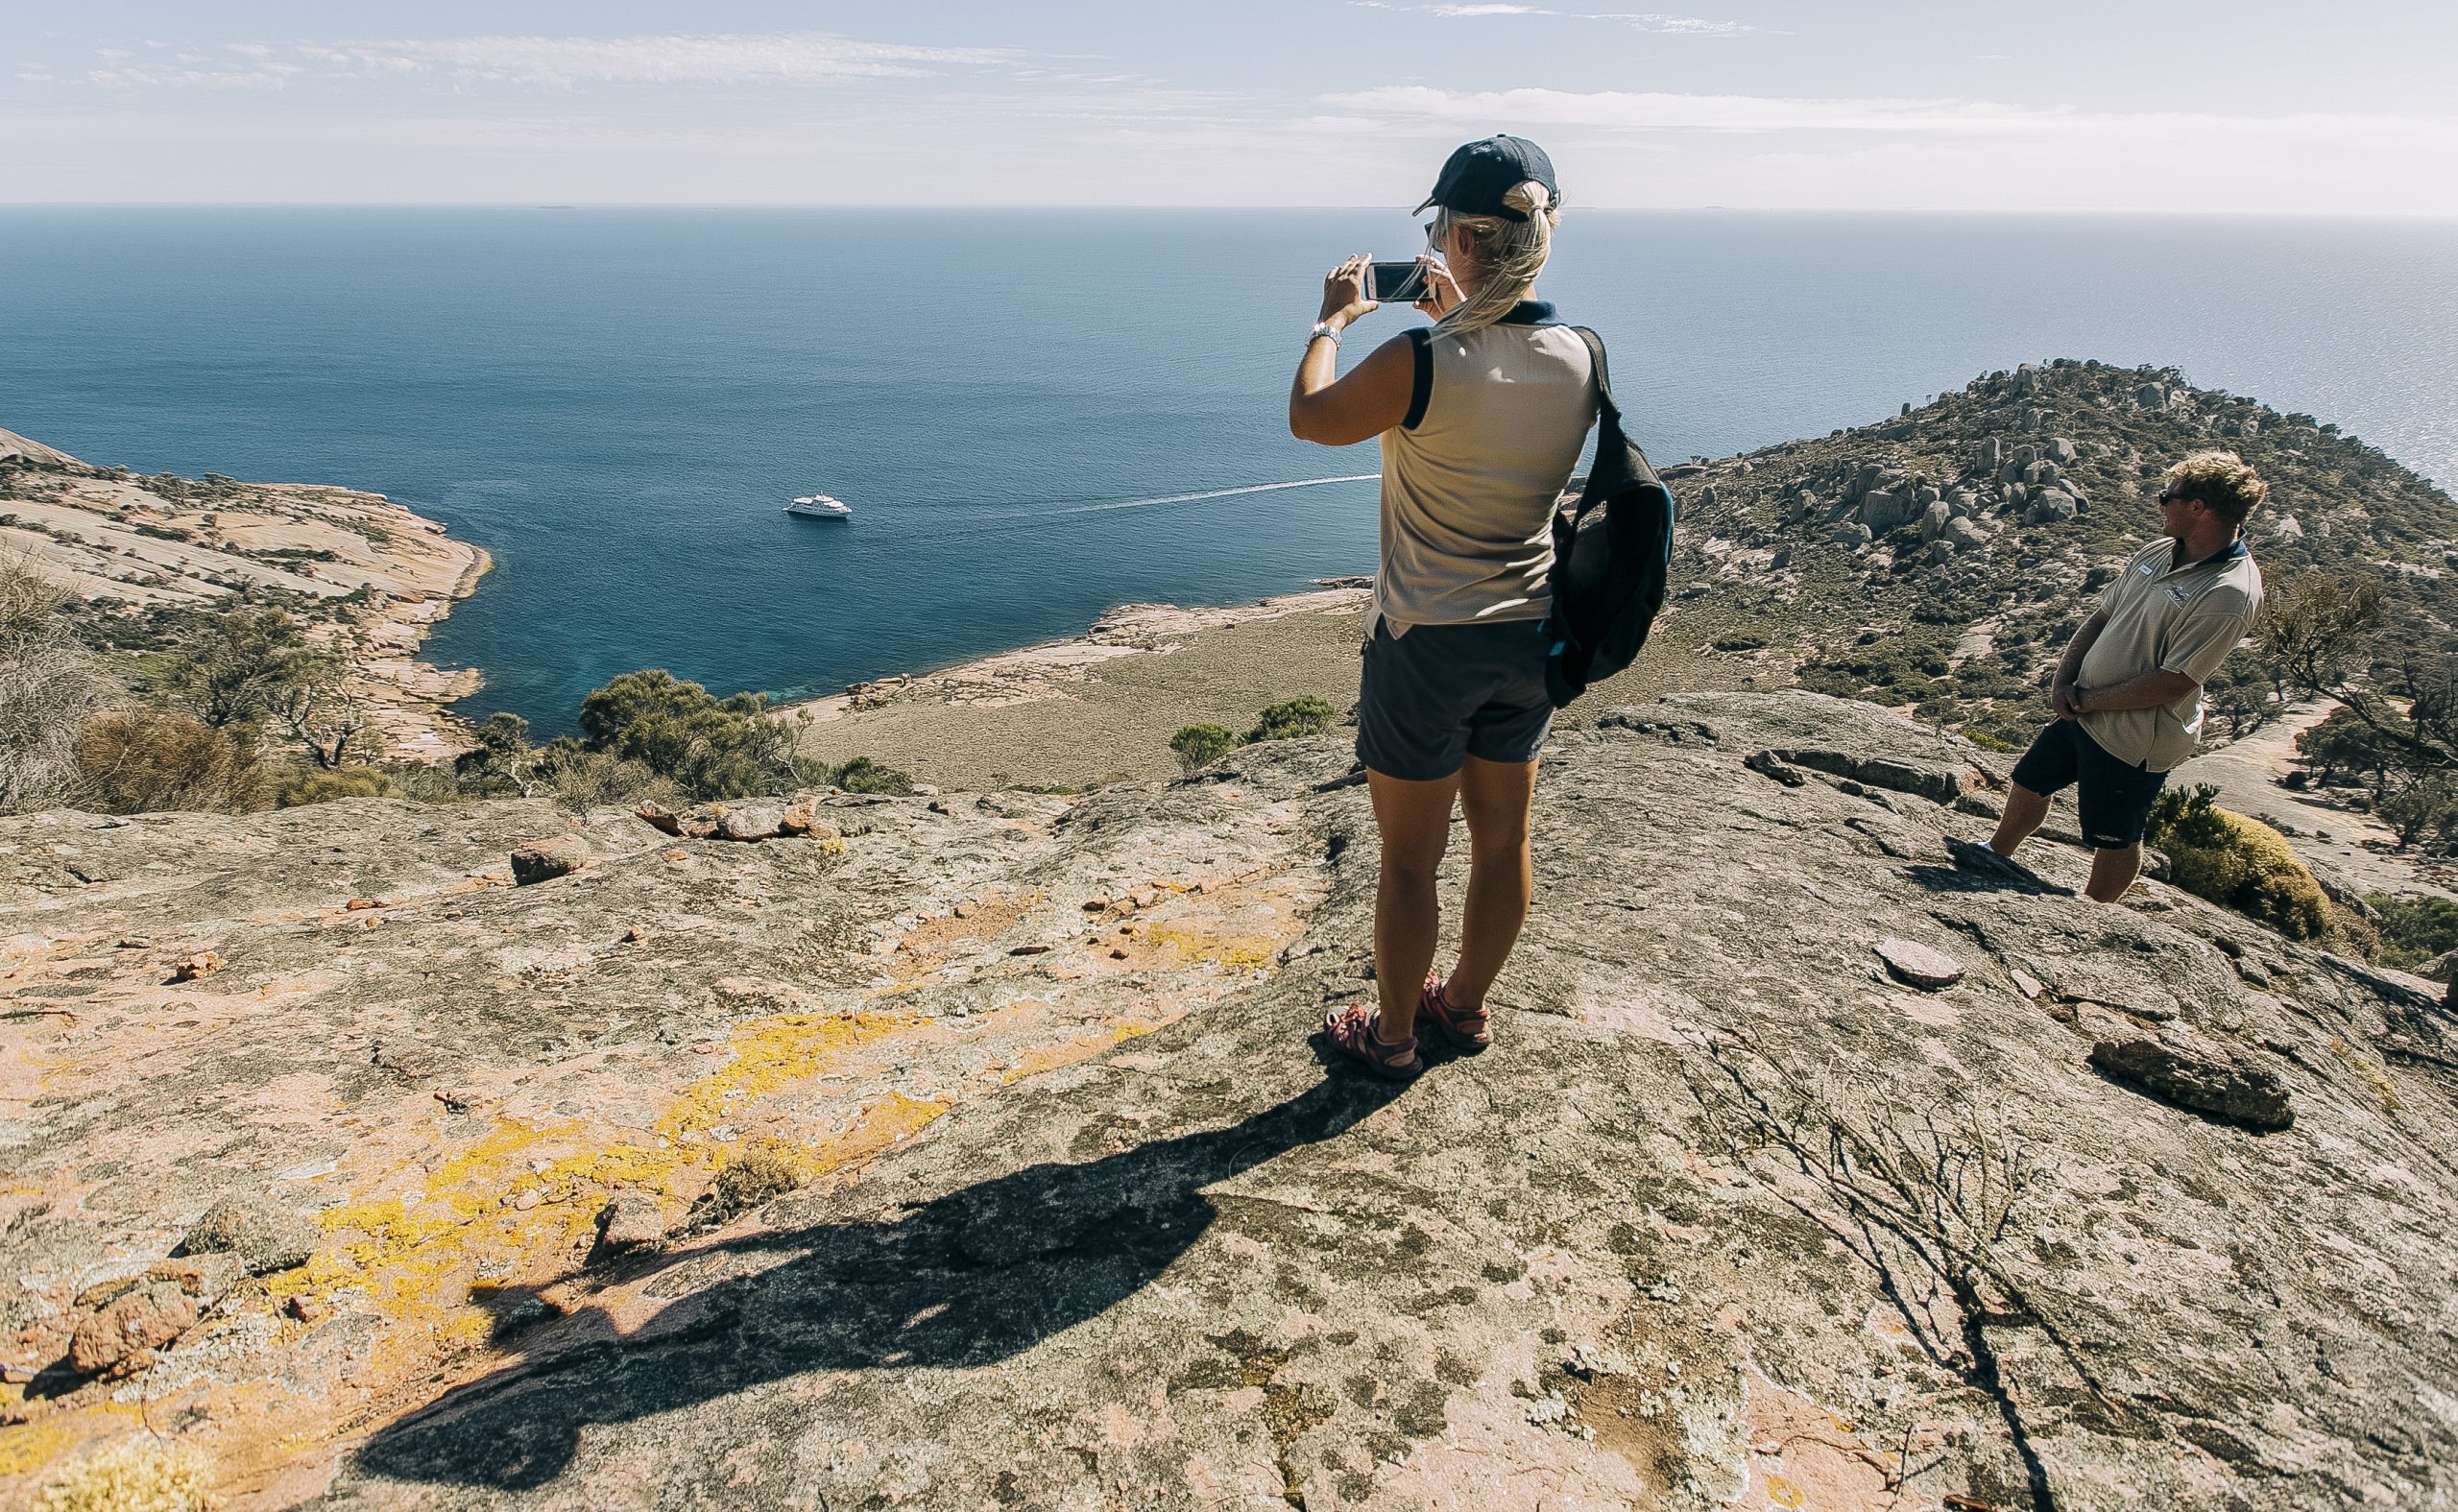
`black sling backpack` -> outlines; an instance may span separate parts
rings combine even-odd
[[[1549,647],[1546,673],[1549,697],[1555,708],[1568,706],[1589,685],[1626,668],[1642,648],[1666,597],[1675,514],[1673,498],[1640,447],[1627,437],[1609,385],[1605,351],[1595,331],[1572,327],[1591,352],[1599,397],[1598,448],[1584,488],[1574,504],[1556,509],[1551,525],[1554,558],[1550,576]]]

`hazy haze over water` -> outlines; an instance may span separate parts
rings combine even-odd
[[[566,726],[582,692],[631,667],[660,664],[716,687],[813,691],[1074,632],[1121,601],[1233,602],[1373,567],[1373,483],[1223,492],[1376,469],[1373,445],[1330,452],[1288,438],[1282,401],[1327,266],[1350,251],[1407,256],[1420,234],[1399,212],[248,209],[0,209],[0,424],[102,464],[383,491],[493,550],[498,568],[428,644],[435,660],[485,667],[490,686],[471,705]],[[1607,337],[1624,403],[1658,460],[1721,454],[1872,420],[1989,370],[2058,355],[2181,365],[2190,379],[2334,420],[2446,487],[2458,482],[2458,223],[2104,217],[2043,219],[1572,211],[1541,292]],[[855,506],[849,525],[789,519],[783,500],[820,489]],[[1347,338],[1347,362],[1418,318],[1385,310]]]

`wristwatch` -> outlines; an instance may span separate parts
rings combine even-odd
[[[1308,338],[1309,345],[1315,338],[1327,338],[1333,341],[1336,347],[1339,344],[1341,328],[1334,325],[1327,321],[1320,321],[1314,324]]]

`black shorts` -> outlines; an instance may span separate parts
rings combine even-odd
[[[2096,849],[2125,849],[2142,841],[2148,812],[2163,787],[2168,774],[2122,761],[2101,747],[2076,720],[2060,719],[2050,723],[2017,763],[2012,777],[2015,784],[2045,797],[2075,784],[2084,839]]]
[[[1396,637],[1383,621],[1363,649],[1357,749],[1359,757],[1370,770],[1405,780],[1434,780],[1459,772],[1466,755],[1502,764],[1534,760],[1549,732],[1553,710],[1544,677],[1548,639],[1541,619],[1492,623],[1417,625]]]

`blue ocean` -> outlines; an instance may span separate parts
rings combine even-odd
[[[581,694],[623,670],[657,664],[722,690],[807,693],[1067,635],[1121,602],[1236,603],[1373,566],[1375,447],[1327,451],[1288,437],[1283,398],[1328,266],[1349,252],[1410,256],[1421,233],[1401,212],[13,208],[0,214],[0,424],[102,464],[379,490],[493,551],[497,568],[428,643],[432,659],[485,671],[470,714],[511,708],[548,730],[567,728]],[[2458,223],[2124,218],[1927,218],[1572,211],[1540,293],[1606,335],[1626,409],[1658,461],[1724,453],[1874,420],[1987,371],[2057,355],[2180,365],[2192,379],[2334,420],[2446,486],[2458,485]],[[853,505],[850,522],[789,518],[783,501],[818,490]],[[1350,336],[1346,361],[1417,318],[1386,309]]]

